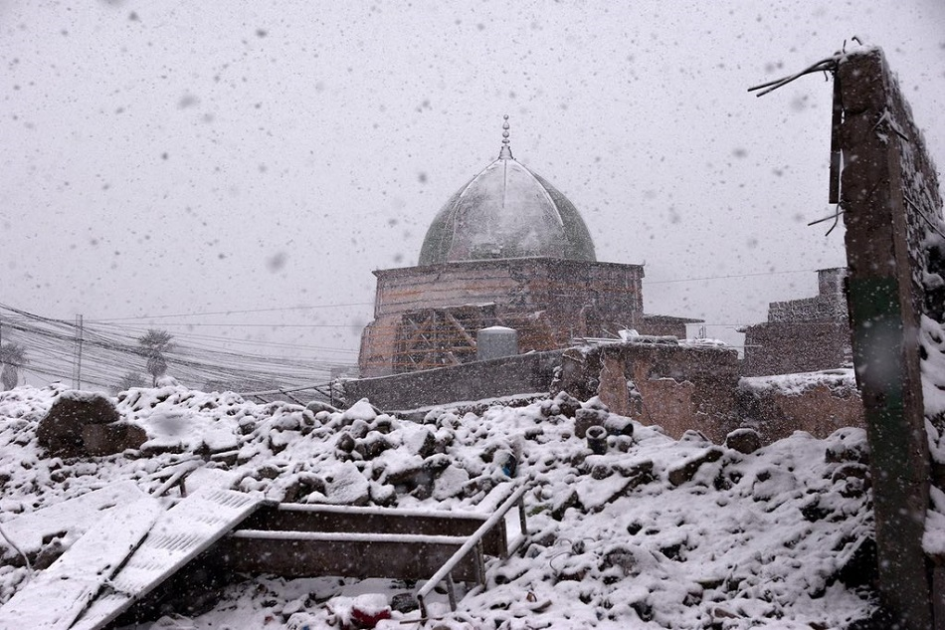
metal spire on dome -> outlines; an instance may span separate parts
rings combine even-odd
[[[502,146],[500,152],[499,159],[514,159],[512,155],[510,147],[509,132],[510,126],[508,122],[509,116],[504,114],[503,132],[502,137],[503,135]]]

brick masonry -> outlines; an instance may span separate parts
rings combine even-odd
[[[849,364],[852,360],[851,336],[844,291],[845,268],[818,270],[819,294],[815,297],[770,303],[768,313],[768,321],[747,327],[745,331],[745,349],[744,374],[750,376],[796,373],[831,369]]]
[[[378,271],[374,319],[363,332],[359,362],[362,376],[373,377],[438,366],[455,365],[472,360],[475,332],[461,325],[459,309],[480,309],[475,321],[478,326],[505,325],[519,330],[520,352],[545,351],[568,347],[573,337],[614,336],[619,328],[638,328],[642,322],[642,266],[545,258],[523,258],[473,261]],[[424,360],[424,352],[436,356],[432,361]]]

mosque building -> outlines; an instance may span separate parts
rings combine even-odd
[[[363,331],[359,361],[361,377],[380,376],[461,364],[477,360],[477,331],[496,326],[517,330],[518,353],[566,348],[579,338],[616,338],[621,330],[633,329],[641,333],[685,335],[685,324],[700,320],[643,315],[641,284],[645,269],[640,265],[599,262],[589,230],[575,205],[552,185],[513,157],[509,139],[507,115],[499,157],[463,186],[445,204],[428,229],[416,267],[374,271],[377,279],[374,319]]]

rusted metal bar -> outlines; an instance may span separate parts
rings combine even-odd
[[[172,487],[179,486],[182,498],[187,496],[185,484],[186,477],[195,470],[200,467],[200,463],[195,461],[191,461],[178,465],[176,469],[165,482],[151,494],[156,497],[164,496]]]
[[[830,155],[829,188],[828,203],[835,205],[840,204],[841,166],[841,141],[840,136],[842,128],[843,118],[842,93],[838,73],[834,72],[832,110],[831,144]]]
[[[518,506],[519,510],[519,517],[521,534],[526,537],[528,533],[526,515],[524,503],[524,495],[519,502]]]
[[[323,389],[327,385],[320,383],[315,384],[295,387],[289,387],[270,390],[250,392],[237,392],[245,398],[254,398],[266,404],[273,402],[265,397],[268,396],[283,395],[289,398],[294,402],[301,405],[305,404],[303,401],[292,395],[292,393],[311,390],[316,392],[329,399],[332,397],[331,390],[331,384],[327,383],[328,391]]]
[[[427,582],[418,592],[416,596],[421,610],[422,616],[427,618],[425,599],[438,583],[444,579],[452,570],[481,540],[485,535],[503,519],[508,511],[520,501],[528,488],[527,482],[519,482],[519,486],[512,493],[496,510],[490,517],[463,545]],[[454,611],[456,605],[451,605]]]
[[[485,559],[483,549],[482,540],[480,539],[477,543],[475,549],[476,553],[477,581],[480,584],[485,585],[486,581],[485,570]]]
[[[237,538],[268,540],[292,541],[331,542],[356,542],[373,543],[377,542],[411,544],[451,544],[460,545],[466,541],[466,537],[456,536],[423,535],[374,533],[312,532],[244,529],[231,532],[230,537]]]
[[[457,602],[455,594],[455,587],[454,582],[450,573],[447,573],[445,577],[447,588],[448,595],[450,606],[452,611],[455,611],[457,606]]]

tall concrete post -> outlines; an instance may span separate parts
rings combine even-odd
[[[918,336],[925,293],[916,279],[923,265],[921,244],[930,224],[941,223],[941,203],[933,173],[923,184],[914,174],[927,163],[922,142],[899,90],[879,49],[842,57],[835,76],[843,115],[838,137],[843,159],[839,196],[846,229],[846,248],[849,271],[848,292],[856,372],[864,403],[870,447],[880,593],[883,605],[905,629],[933,628],[930,575],[922,541],[929,500],[929,452],[925,427]],[[926,196],[934,207],[918,208],[914,199],[916,182],[936,189]]]

